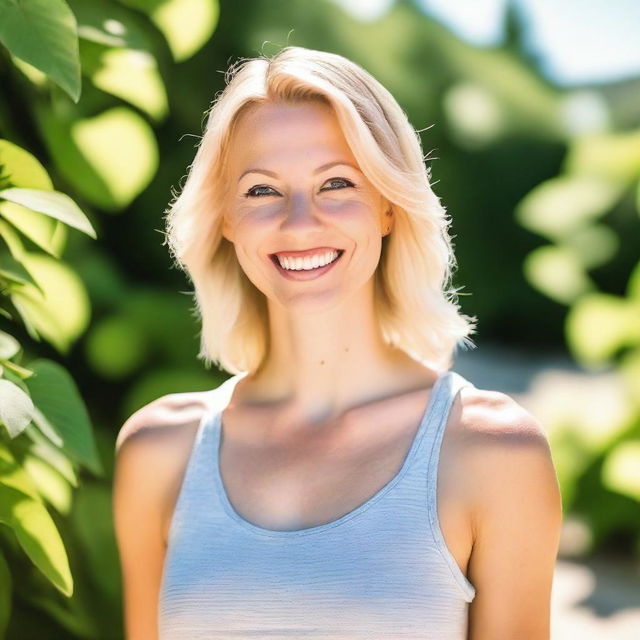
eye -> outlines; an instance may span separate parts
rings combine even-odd
[[[341,183],[347,187],[351,187],[355,186],[354,183],[349,180],[345,178],[336,177],[329,180],[327,182],[332,184],[336,183],[340,184]],[[327,190],[335,190],[335,187],[331,187]]]
[[[244,196],[247,197],[262,197],[277,194],[277,192],[272,188],[266,185],[256,185],[248,189]],[[322,191],[327,190],[334,190],[347,187],[355,187],[354,183],[346,178],[336,177],[328,180],[325,184],[330,183],[328,184],[334,185],[337,183],[338,186],[329,186],[331,187],[321,189]],[[267,192],[260,192],[260,190],[267,190]],[[273,193],[268,193],[269,190]]]
[[[272,195],[268,193],[256,193],[256,189],[257,190],[263,189],[270,190],[275,193],[277,193],[272,188],[265,185],[255,185],[249,189],[244,195],[246,197],[261,197],[265,195]]]

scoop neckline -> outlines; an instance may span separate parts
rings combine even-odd
[[[440,388],[444,379],[449,375],[450,369],[439,373],[432,387],[418,427],[400,470],[371,497],[350,511],[331,521],[317,525],[300,529],[286,530],[276,530],[260,526],[247,520],[236,511],[228,496],[220,471],[220,458],[222,423],[221,417],[226,405],[216,410],[213,416],[213,434],[214,480],[219,498],[226,514],[236,523],[246,530],[255,534],[271,537],[292,537],[316,534],[338,526],[362,514],[391,490],[403,477],[409,469],[425,433],[427,425],[431,422]],[[243,376],[240,373],[236,382]]]

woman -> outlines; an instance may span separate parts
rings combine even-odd
[[[550,592],[561,523],[560,495],[545,432],[533,416],[504,393],[479,389],[450,368],[454,348],[473,331],[471,319],[460,314],[454,291],[447,288],[455,264],[445,211],[430,187],[418,137],[390,93],[361,67],[338,55],[288,46],[271,58],[247,59],[229,71],[227,86],[210,110],[207,127],[183,190],[167,212],[168,242],[177,262],[191,277],[203,326],[201,356],[235,374],[219,388],[204,393],[170,394],[137,411],[123,426],[118,440],[113,510],[123,571],[126,637],[171,639],[226,638],[448,638],[541,640],[549,637]]]

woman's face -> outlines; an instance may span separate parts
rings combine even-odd
[[[234,243],[238,260],[247,277],[269,299],[288,307],[304,305],[313,308],[334,304],[358,290],[371,280],[380,259],[382,238],[390,221],[384,199],[362,173],[346,141],[333,111],[329,106],[319,102],[302,103],[270,103],[255,106],[241,116],[229,145],[227,175],[229,182],[224,205],[223,236]]]

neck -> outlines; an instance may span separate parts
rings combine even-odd
[[[414,387],[427,386],[434,373],[401,350],[384,343],[374,313],[373,292],[367,294],[366,288],[352,298],[327,310],[299,312],[269,303],[269,353],[259,369],[247,378],[247,387],[253,402],[277,405],[285,410],[292,422],[324,421],[339,417],[349,408],[360,403]]]

